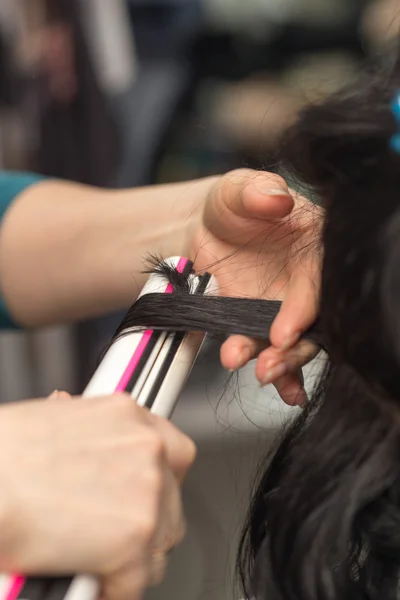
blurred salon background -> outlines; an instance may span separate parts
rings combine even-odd
[[[400,0],[0,0],[0,169],[28,170],[103,187],[129,187],[195,178],[223,172],[238,167],[269,168],[279,136],[305,103],[319,99],[355,77],[364,56],[398,33],[400,26]],[[260,456],[260,435],[265,453],[265,431],[273,433],[285,419],[285,410],[269,390],[259,390],[249,369],[226,386],[226,376],[218,367],[218,349],[209,344],[198,362],[177,411],[175,422],[196,439],[200,456],[185,489],[189,534],[182,548],[175,553],[165,585],[149,594],[149,598],[183,600],[220,600],[240,597],[235,585],[233,556],[253,473]],[[79,393],[90,377],[98,356],[122,315],[110,315],[105,318],[67,328],[54,328],[25,334],[7,333],[0,335],[0,402],[45,395],[57,388]]]

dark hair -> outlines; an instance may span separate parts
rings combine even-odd
[[[400,157],[390,147],[391,136],[396,132],[396,123],[391,111],[392,100],[400,88],[400,57],[389,57],[368,68],[354,85],[324,102],[306,109],[288,135],[284,147],[286,163],[302,180],[320,193],[325,209],[323,240],[324,253],[319,322],[306,335],[324,344],[330,357],[330,364],[308,406],[283,435],[268,465],[264,462],[239,550],[239,569],[247,597],[263,600],[397,600],[399,591],[400,557],[400,299]],[[246,300],[196,298],[178,290],[170,296],[148,298],[130,312],[130,324],[211,331],[241,333],[267,338],[268,332],[262,331],[260,323],[271,321],[279,305]],[[251,301],[258,312],[249,311]]]
[[[400,339],[400,211],[400,156],[390,149],[390,140],[397,128],[390,106],[400,87],[400,57],[395,60],[390,56],[367,69],[353,85],[322,103],[306,109],[287,136],[284,146],[286,162],[299,177],[320,193],[325,209],[323,240],[324,253],[320,308],[320,326],[325,336],[330,364],[309,406],[283,436],[269,466],[260,479],[240,546],[239,566],[246,593],[260,600],[396,600],[399,594],[400,554]]]
[[[145,273],[159,273],[172,285],[173,293],[169,294],[150,293],[138,299],[132,306],[116,331],[111,344],[117,338],[122,336],[132,327],[145,330],[148,326],[156,330],[175,332],[197,331],[207,332],[215,336],[222,337],[235,334],[245,335],[262,341],[269,345],[270,328],[281,307],[281,301],[269,301],[232,297],[222,297],[191,293],[191,280],[188,273],[180,273],[172,268],[165,260],[154,257],[148,260],[149,267]],[[311,340],[321,347],[325,347],[324,337],[318,319],[304,334],[302,338]]]

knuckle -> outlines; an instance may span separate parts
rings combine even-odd
[[[137,405],[136,403],[130,395],[126,393],[121,393],[113,396],[114,409],[119,416],[121,418],[129,422],[134,423],[135,427],[141,426],[144,427],[149,425],[150,421],[150,415],[147,410]]]
[[[187,438],[186,441],[186,446],[184,455],[185,461],[187,468],[191,467],[195,461],[197,454],[197,448],[194,442],[189,438]]]
[[[237,179],[237,177],[244,177],[246,178],[250,176],[254,176],[255,172],[254,170],[246,168],[236,168],[227,173],[226,177],[228,178],[233,177],[231,178]]]
[[[113,396],[113,404],[115,411],[119,413],[124,415],[132,413],[134,409],[135,404],[132,399],[128,394],[124,393],[118,393]]]
[[[143,451],[146,452],[147,456],[151,459],[158,464],[162,462],[165,457],[165,448],[164,443],[160,436],[157,433],[157,432],[149,428],[145,433],[143,437],[142,444]]]
[[[229,187],[231,184],[246,183],[253,177],[255,172],[253,170],[244,168],[239,168],[232,170],[223,176],[223,180],[224,186]]]
[[[146,491],[146,495],[149,499],[149,512],[151,509],[150,500],[154,502],[158,502],[161,498],[164,490],[164,479],[162,470],[158,467],[150,466],[143,472],[142,477],[142,485]]]
[[[158,520],[158,514],[156,510],[150,510],[151,501],[147,502],[147,498],[143,497],[141,503],[137,503],[129,515],[126,510],[115,535],[115,539],[113,544],[109,546],[109,551],[113,556],[112,561],[112,566],[119,568],[123,565],[127,564],[135,557],[144,556],[149,550],[157,534],[159,525]]]
[[[158,526],[158,514],[156,510],[147,510],[141,514],[140,518],[133,521],[127,532],[127,542],[132,549],[132,543],[136,545],[136,547],[148,547],[156,537]]]

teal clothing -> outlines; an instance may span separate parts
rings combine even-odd
[[[25,189],[43,179],[41,176],[26,173],[8,172],[0,172],[0,223],[10,205],[17,196]],[[19,327],[12,319],[2,298],[0,296],[0,329],[15,329]]]

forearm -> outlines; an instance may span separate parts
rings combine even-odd
[[[0,232],[0,281],[2,294],[13,317],[22,325],[33,326],[78,320],[128,306],[143,285],[143,261],[150,252],[164,256],[187,254],[191,233],[201,217],[201,207],[214,179],[206,179],[193,182],[122,191],[107,191],[74,184],[52,181],[41,182],[25,190],[13,203],[4,217]]]

